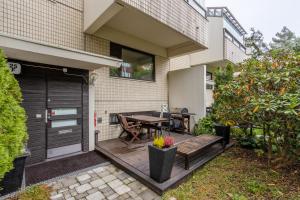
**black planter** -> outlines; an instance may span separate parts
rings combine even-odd
[[[218,136],[222,136],[224,139],[225,144],[229,144],[230,140],[230,126],[219,125],[215,125],[216,135]]]
[[[14,169],[6,173],[3,179],[0,183],[0,187],[2,190],[0,189],[0,196],[2,196],[16,191],[20,189],[22,185],[23,176],[26,158],[29,156],[29,153],[25,153],[25,154],[19,157],[14,160],[13,165]]]
[[[152,145],[148,145],[149,156],[150,176],[151,178],[160,183],[161,183],[169,179],[171,175],[172,170],[175,159],[177,148],[176,146],[170,148],[162,149],[157,148]]]

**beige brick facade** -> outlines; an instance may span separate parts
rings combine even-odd
[[[83,34],[83,0],[58,0],[54,1],[46,0],[0,0],[0,33],[48,44],[63,47],[78,49],[98,54],[109,55],[109,41],[94,36]],[[95,71],[99,74],[95,88],[96,98],[95,107],[97,114],[104,120],[97,127],[100,131],[100,140],[110,139],[118,136],[119,132],[119,127],[109,125],[109,113],[150,110],[160,110],[160,105],[168,102],[168,87],[167,74],[169,70],[169,59],[156,56],[155,61],[155,82],[123,79],[110,77],[108,66]]]
[[[159,21],[182,33],[190,38],[195,41],[206,46],[208,45],[208,20],[201,16],[195,9],[191,9],[191,5],[190,7],[185,0],[120,0],[118,1],[123,2],[149,15]]]

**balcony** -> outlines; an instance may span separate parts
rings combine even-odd
[[[224,59],[229,61],[235,64],[241,63],[242,62],[248,58],[249,58],[249,55],[246,54],[246,47],[236,39],[228,33],[225,30],[224,35]]]
[[[93,35],[131,47],[139,49],[147,52],[166,57],[170,57],[192,52],[206,49],[208,45],[208,21],[203,14],[188,2],[184,0],[108,0],[104,1],[94,0],[84,1],[84,29],[85,33]]]

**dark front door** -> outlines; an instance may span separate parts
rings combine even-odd
[[[47,119],[48,120],[47,127],[47,157],[51,158],[67,154],[78,152],[82,150],[82,78],[78,77],[66,76],[68,75],[63,76],[61,75],[59,76],[54,72],[48,74],[47,109],[48,116]]]
[[[84,70],[73,69],[69,68],[67,73],[63,73],[62,68],[52,66],[48,66],[16,61],[22,65],[22,73],[15,76],[19,82],[24,99],[22,103],[27,115],[27,127],[29,136],[28,147],[31,152],[31,156],[27,161],[27,165],[38,163],[46,160],[52,158],[82,151],[88,151],[88,86],[83,77],[87,76],[88,72]]]

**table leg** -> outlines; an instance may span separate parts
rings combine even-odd
[[[190,166],[189,165],[189,157],[187,156],[185,156],[185,170],[189,170]]]
[[[149,140],[151,137],[151,135],[150,128],[147,128],[147,136]]]
[[[188,116],[188,133],[190,133],[190,116]]]

